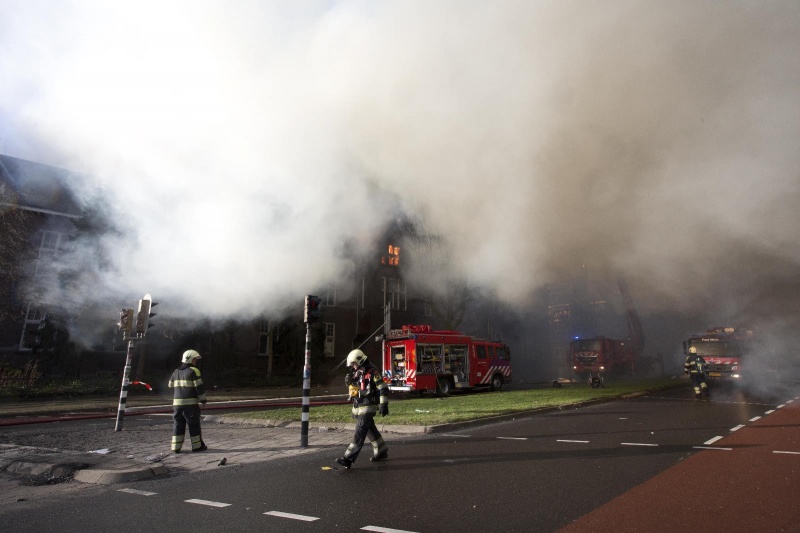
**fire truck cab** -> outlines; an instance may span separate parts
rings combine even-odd
[[[500,390],[504,384],[511,382],[510,349],[503,343],[476,339],[456,331],[434,331],[429,325],[407,325],[397,330],[392,330],[385,336],[383,354],[383,373],[390,386],[390,390],[416,392],[434,392],[446,394],[455,389],[465,389],[487,387],[493,390]]]
[[[746,374],[742,366],[752,349],[754,336],[752,330],[730,327],[717,327],[710,329],[703,333],[693,335],[683,343],[684,355],[688,354],[689,348],[694,347],[698,355],[703,357],[707,365],[707,376],[712,379],[731,380],[739,380]]]

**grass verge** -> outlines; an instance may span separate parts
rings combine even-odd
[[[593,389],[584,384],[568,385],[561,388],[549,388],[526,390],[491,392],[459,393],[444,397],[425,397],[393,402],[390,396],[390,415],[379,420],[381,424],[398,425],[420,425],[425,426],[461,422],[541,408],[565,406],[597,399],[618,397],[639,392],[663,390],[687,385],[685,381],[677,379],[626,380],[607,385],[605,388]],[[352,423],[349,404],[348,405],[313,406],[309,413],[311,422],[330,423]],[[301,411],[297,408],[282,408],[236,414],[241,418],[281,421],[300,421]]]

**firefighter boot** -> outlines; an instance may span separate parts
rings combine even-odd
[[[703,386],[702,388],[702,392],[703,392],[706,398],[710,398],[709,390],[708,386]]]
[[[383,461],[388,459],[388,450],[385,450],[380,453],[370,458],[371,463],[372,462],[376,462]]]
[[[352,461],[346,458],[346,457],[336,458],[336,462],[342,466],[346,469],[350,469],[352,465]]]

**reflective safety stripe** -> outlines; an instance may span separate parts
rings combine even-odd
[[[372,413],[373,414],[377,413],[377,405],[364,405],[366,406],[353,407],[352,412],[353,416],[361,416]]]
[[[195,405],[199,403],[199,399],[196,397],[192,398],[175,398],[173,401],[173,406],[178,406]]]

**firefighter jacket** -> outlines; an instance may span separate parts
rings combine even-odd
[[[201,378],[201,374],[198,368],[187,363],[183,363],[174,371],[168,383],[168,387],[174,389],[174,393],[173,406],[197,405],[198,403],[206,401],[205,387]]]
[[[705,373],[706,369],[706,363],[703,357],[696,354],[689,354],[686,359],[684,365],[685,373],[696,375],[701,375]]]
[[[379,370],[367,361],[363,367],[353,373],[348,373],[345,380],[351,391],[355,392],[352,387],[358,389],[356,394],[350,393],[353,400],[352,416],[357,417],[367,415],[374,415],[378,412],[380,405],[388,409],[388,386],[384,381]]]

